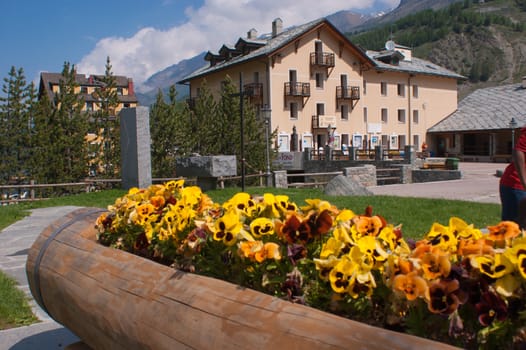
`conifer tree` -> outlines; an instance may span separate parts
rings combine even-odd
[[[87,146],[85,139],[88,129],[88,121],[87,116],[82,110],[84,101],[76,91],[78,85],[75,80],[76,72],[74,66],[66,62],[63,69],[62,78],[59,83],[59,89],[55,96],[55,108],[48,123],[50,127],[50,143],[48,151],[48,164],[49,168],[47,181],[58,182],[74,182],[83,179],[87,174]]]
[[[191,109],[188,116],[188,121],[185,128],[187,132],[185,139],[181,140],[184,149],[188,149],[190,153],[197,153],[202,155],[219,154],[214,151],[212,146],[209,144],[214,142],[210,138],[211,124],[208,124],[215,118],[216,106],[216,102],[210,90],[206,84],[206,81],[201,85],[199,95],[195,100],[194,108]],[[224,137],[228,137],[231,135],[224,135]]]
[[[98,163],[103,165],[105,177],[111,177],[117,176],[120,168],[120,122],[118,116],[116,116],[116,108],[119,103],[116,78],[112,72],[112,65],[108,56],[105,67],[105,74],[101,78],[99,82],[100,86],[96,88],[93,94],[99,109],[93,115],[95,123],[95,131],[99,139],[103,141],[102,148]]]
[[[0,180],[2,183],[13,182],[20,182],[25,181],[29,170],[29,157],[31,152],[29,143],[32,126],[30,108],[35,102],[36,93],[33,84],[27,85],[23,69],[21,68],[17,69],[13,66],[10,71],[8,77],[4,79],[2,90],[5,96],[0,98],[0,129],[0,155],[2,159],[0,166]]]

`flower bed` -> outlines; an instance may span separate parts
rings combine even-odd
[[[185,187],[182,181],[174,181],[161,185],[153,185],[146,189],[132,189],[97,219],[99,243],[124,250],[182,270],[220,279],[293,302],[302,304],[375,326],[412,334],[465,348],[523,345],[526,340],[524,322],[526,275],[526,239],[515,223],[503,222],[487,228],[487,234],[453,216],[447,225],[435,223],[421,240],[415,242],[403,239],[401,227],[388,223],[369,208],[358,214],[349,209],[338,209],[326,201],[314,199],[300,207],[285,196],[266,194],[257,198],[240,192],[223,204],[214,203],[197,187]]]

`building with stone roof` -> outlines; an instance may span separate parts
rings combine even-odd
[[[414,145],[418,150],[426,138],[428,128],[438,123],[457,109],[457,83],[463,76],[427,61],[413,57],[410,49],[388,41],[383,52],[365,51],[355,45],[327,20],[323,18],[284,30],[282,19],[273,20],[271,34],[258,36],[256,29],[251,29],[245,38],[240,38],[234,45],[222,44],[216,53],[209,51],[205,57],[208,63],[179,82],[190,86],[190,101],[199,97],[200,86],[205,82],[212,92],[218,96],[223,82],[228,75],[233,82],[241,84],[243,93],[250,96],[249,100],[260,111],[271,109],[270,128],[278,131],[277,147],[283,152],[312,148],[316,150],[330,143],[337,149],[345,145],[360,149],[367,149],[381,146],[387,149],[403,150],[406,145]],[[298,136],[298,143],[293,142],[293,130]]]
[[[80,94],[85,103],[83,110],[88,111],[96,111],[101,108],[102,102],[98,99],[94,93],[96,90],[104,87],[103,78],[105,77],[101,75],[87,75],[76,73],[75,80],[77,84],[76,93]],[[117,95],[119,102],[114,111],[115,115],[123,108],[129,108],[138,106],[138,101],[135,94],[133,80],[124,76],[114,76],[115,78]],[[46,94],[49,100],[54,104],[55,96],[59,89],[60,83],[63,78],[62,73],[54,73],[44,72],[40,74],[39,96]]]
[[[429,137],[436,146],[438,155],[456,155],[465,160],[486,161],[507,161],[511,160],[512,136],[518,137],[518,129],[526,125],[526,77],[522,78],[522,83],[479,89],[467,96],[459,103],[458,108],[455,112],[429,129]]]

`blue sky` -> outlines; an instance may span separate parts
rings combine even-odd
[[[79,73],[103,74],[106,57],[110,57],[114,74],[131,76],[138,86],[152,74],[180,61],[206,50],[216,51],[222,43],[234,42],[253,27],[260,33],[270,32],[272,20],[280,16],[285,26],[296,25],[343,10],[353,10],[357,12],[368,13],[397,6],[400,0],[177,0],[91,0],[87,2],[75,0],[0,0],[0,42],[3,50],[0,56],[0,78],[6,77],[12,66],[24,69],[28,81],[37,81],[41,71],[60,72],[65,61],[77,65]]]

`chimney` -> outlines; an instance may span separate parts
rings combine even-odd
[[[283,29],[283,22],[280,18],[276,18],[272,23],[272,36],[273,38],[282,33]]]
[[[247,38],[250,39],[257,39],[257,34],[258,34],[256,29],[253,28],[251,29],[247,32]]]
[[[128,94],[129,96],[133,96],[135,95],[134,90],[134,86],[132,78],[128,78]]]

